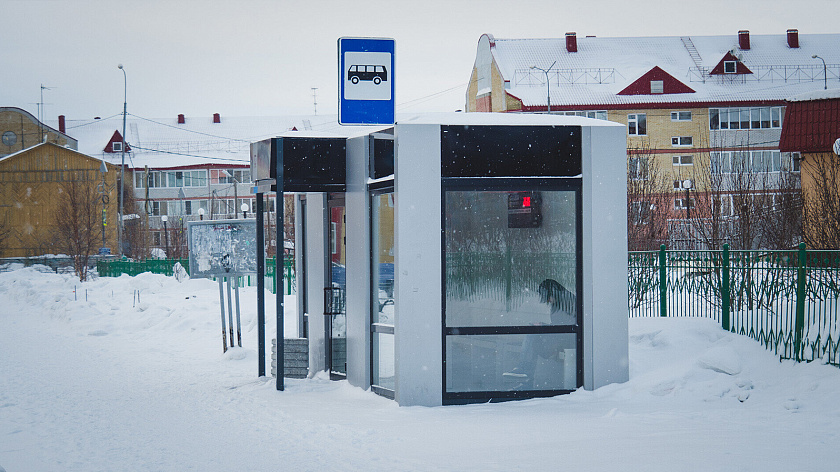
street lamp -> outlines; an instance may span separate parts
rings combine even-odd
[[[106,229],[107,225],[106,208],[107,198],[106,179],[105,175],[107,172],[107,167],[103,159],[100,168],[100,172],[102,176],[102,180],[100,193],[100,197],[102,204],[102,246],[100,249],[100,254],[102,255],[106,254]]]
[[[168,234],[167,223],[168,219],[167,215],[164,215],[160,217],[162,221],[164,226],[165,243],[166,251],[166,258],[170,257],[169,256],[169,251]]]
[[[692,181],[689,179],[687,179],[682,182],[682,185],[685,190],[685,197],[686,219],[686,229],[687,233],[686,235],[690,243],[691,241],[691,230],[690,211],[691,207],[690,198],[690,191],[692,187]]]
[[[119,208],[118,237],[118,253],[121,257],[123,253],[122,241],[123,235],[123,220],[124,188],[124,172],[125,162],[126,132],[127,92],[127,78],[126,73],[122,64],[118,64],[118,68],[123,72],[124,78],[124,103],[121,152],[120,183]]]
[[[249,206],[248,204],[243,202],[241,206],[241,210],[243,214],[243,219],[246,219],[247,217],[247,212],[249,208]]]
[[[547,111],[549,115],[551,111],[550,104],[550,84],[548,75],[549,71],[553,68],[557,61],[554,61],[551,66],[547,69],[541,68],[534,65],[530,66],[530,69],[536,69],[540,70],[544,73],[546,77],[547,95]]]
[[[816,58],[820,59],[823,63],[824,67],[824,90],[827,90],[827,69],[826,64],[824,59],[819,56],[815,54],[816,55],[812,55],[812,58]]]
[[[204,220],[203,219],[205,212],[204,208],[199,208],[198,211],[198,215],[199,213],[200,220]]]

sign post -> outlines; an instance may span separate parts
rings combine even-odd
[[[394,84],[395,40],[386,38],[338,38],[339,98],[339,125],[386,125],[395,123],[395,89]]]

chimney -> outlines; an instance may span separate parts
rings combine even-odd
[[[178,124],[185,124],[185,115],[183,114],[179,114],[178,117]]]
[[[566,38],[566,46],[567,52],[573,53],[578,51],[577,47],[576,34],[575,32],[567,32],[565,36]]]
[[[63,115],[59,115],[58,118],[58,123],[59,131],[62,133],[66,133],[65,120],[65,116]]]
[[[787,29],[787,43],[790,48],[799,48],[799,44],[798,31],[797,29]]]
[[[750,38],[748,30],[741,30],[738,32],[739,42],[739,48],[742,50],[750,50]]]
[[[221,122],[220,115],[219,113],[214,113],[213,118],[213,123],[219,123]]]

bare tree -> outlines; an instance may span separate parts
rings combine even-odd
[[[802,163],[806,166],[812,180],[812,185],[803,190],[804,238],[807,245],[811,248],[825,250],[840,249],[840,161],[833,156],[829,155],[821,158],[816,156]]]
[[[97,205],[100,201],[100,196],[92,182],[83,180],[80,175],[76,174],[62,184],[54,216],[56,231],[54,235],[56,248],[73,258],[75,272],[82,282],[88,279],[88,264],[90,257],[101,243],[103,229],[98,217]]]
[[[627,196],[627,213],[628,251],[656,250],[663,243],[667,235],[667,218],[669,197],[667,180],[649,148],[628,149]]]

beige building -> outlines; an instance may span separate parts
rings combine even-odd
[[[840,82],[840,35],[801,35],[794,28],[781,35],[752,35],[746,30],[730,36],[699,36],[618,38],[582,37],[570,32],[560,39],[499,39],[487,34],[481,35],[466,98],[468,112],[546,113],[572,115],[618,122],[627,125],[628,179],[646,187],[653,175],[665,182],[655,194],[629,195],[628,225],[647,225],[654,214],[664,217],[663,233],[647,245],[657,248],[660,241],[673,248],[715,246],[740,239],[744,246],[768,246],[764,241],[743,234],[737,223],[746,207],[744,194],[749,194],[750,212],[779,212],[779,190],[799,174],[799,153],[780,151],[779,144],[788,96],[823,88],[824,82]],[[726,229],[710,238],[700,234],[711,219],[723,219]],[[813,58],[815,54],[825,59],[826,65]]]

